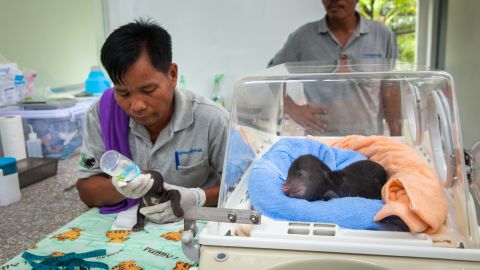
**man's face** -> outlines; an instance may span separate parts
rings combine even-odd
[[[147,127],[159,124],[164,125],[169,121],[173,110],[173,96],[176,85],[178,72],[176,64],[171,64],[168,74],[164,74],[153,67],[147,54],[143,52],[139,59],[128,69],[123,78],[123,84],[119,85],[114,85],[115,91],[115,98],[120,107],[132,118],[137,122]]]
[[[324,6],[328,17],[334,19],[343,19],[355,13],[355,9],[357,1],[355,0],[322,0]]]

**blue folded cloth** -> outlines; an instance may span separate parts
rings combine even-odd
[[[335,199],[328,201],[316,201],[310,202],[303,199],[291,198],[286,195],[281,187],[287,177],[289,168],[294,159],[302,155],[311,154],[319,158],[332,170],[339,170],[357,161],[367,159],[358,152],[333,147],[307,138],[288,138],[280,140],[272,146],[263,157],[252,164],[248,180],[248,191],[250,200],[254,209],[262,212],[262,214],[277,220],[311,222],[334,223],[341,227],[355,229],[381,230],[385,228],[382,224],[372,220],[376,214],[383,206],[383,202],[379,200],[369,199],[358,197],[347,197]]]

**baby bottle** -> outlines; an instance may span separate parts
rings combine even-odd
[[[131,160],[120,153],[114,150],[109,150],[103,154],[100,160],[100,167],[102,170],[104,172],[115,178],[119,182],[117,182],[120,187],[124,186],[135,178],[141,174],[141,169]]]

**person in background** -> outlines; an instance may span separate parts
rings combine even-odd
[[[398,56],[394,34],[389,28],[378,22],[363,18],[355,9],[358,0],[322,0],[327,15],[320,20],[303,25],[289,36],[286,42],[269,63],[269,67],[288,62],[321,61],[321,63],[338,64],[337,72],[345,72],[350,68],[346,65],[355,62],[360,63],[364,61],[394,59]],[[368,90],[364,88],[357,91],[349,91],[349,89],[324,89],[339,86],[332,84],[322,86],[322,91],[318,91],[318,83],[316,88],[306,83],[304,89],[308,104],[304,105],[297,105],[288,94],[284,94],[284,111],[296,122],[302,126],[310,133],[318,133],[338,135],[348,127],[352,128],[348,132],[366,135],[375,134],[383,134],[383,115],[387,121],[391,135],[399,135],[401,127],[399,117],[399,92],[396,85],[388,85],[384,81],[381,87],[372,87]],[[335,121],[328,122],[324,120],[331,114]]]
[[[102,213],[109,213],[121,211],[135,204],[152,187],[153,179],[149,174],[141,174],[123,187],[119,186],[115,178],[110,178],[100,170],[99,163],[102,154],[108,150],[116,150],[133,160],[143,170],[156,170],[164,176],[166,190],[177,189],[181,195],[181,206],[185,211],[192,206],[215,206],[217,203],[228,129],[228,117],[226,111],[214,103],[191,92],[177,88],[178,67],[172,60],[171,37],[167,31],[154,22],[141,19],[122,26],[111,33],[106,40],[101,50],[101,60],[114,85],[113,89],[107,89],[98,102],[94,104],[87,112],[78,178],[76,184],[81,200],[90,207],[99,206]],[[170,201],[157,205],[143,208],[139,211],[150,220],[159,223],[173,222],[179,220],[172,212]]]

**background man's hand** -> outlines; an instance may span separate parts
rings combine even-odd
[[[297,105],[288,95],[284,97],[285,113],[289,115],[295,122],[302,126],[305,130],[309,131],[314,131],[322,133],[326,132],[328,126],[326,122],[320,119],[319,115],[325,115],[328,113],[326,109],[319,107],[314,107],[307,105]]]

